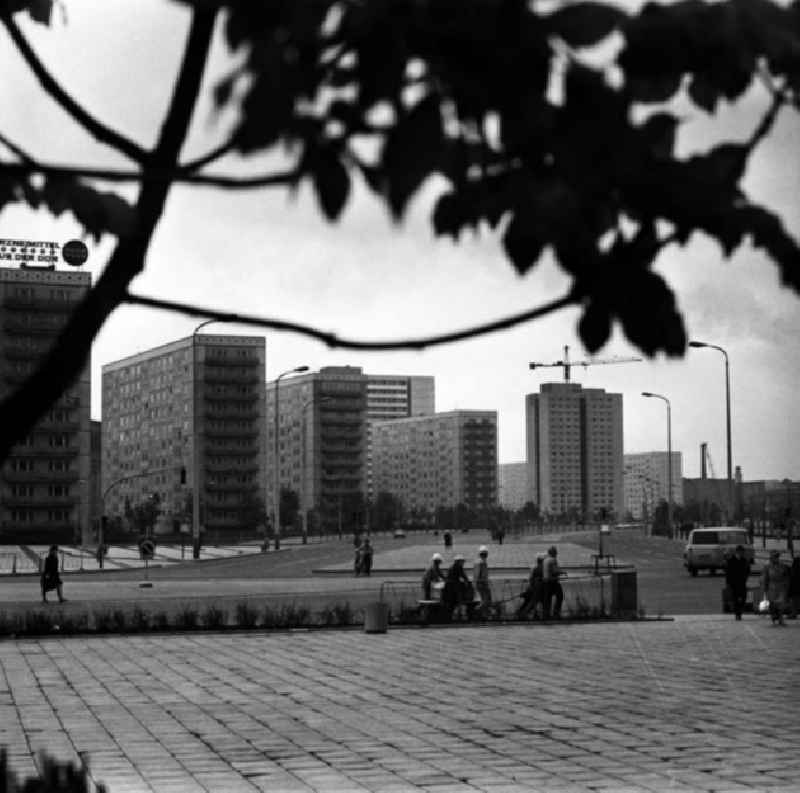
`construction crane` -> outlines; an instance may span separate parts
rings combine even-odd
[[[709,451],[707,442],[703,442],[701,445],[701,479],[707,479],[706,466],[707,465],[710,471],[712,479],[715,479],[715,473],[711,456]]]
[[[570,382],[570,371],[572,366],[581,366],[585,368],[591,365],[602,364],[613,364],[633,362],[639,362],[643,359],[636,357],[619,357],[608,359],[594,359],[583,361],[569,361],[569,346],[564,346],[564,359],[550,363],[531,362],[529,365],[530,370],[546,367],[563,367],[564,370],[565,382]]]

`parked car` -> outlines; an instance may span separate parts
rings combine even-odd
[[[684,553],[684,564],[690,574],[695,577],[700,569],[707,569],[712,576],[719,570],[724,570],[728,556],[733,555],[736,547],[741,544],[745,550],[745,555],[752,563],[754,559],[754,549],[749,541],[747,529],[734,526],[716,526],[695,529],[690,532]]]

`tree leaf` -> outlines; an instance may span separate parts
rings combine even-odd
[[[456,242],[465,223],[464,209],[463,202],[459,196],[453,192],[449,192],[440,196],[436,203],[432,217],[434,231],[437,236],[448,235]]]
[[[744,230],[752,236],[753,245],[764,250],[778,265],[782,283],[800,294],[800,244],[788,234],[778,216],[761,207],[754,206],[739,208],[737,213]]]
[[[548,239],[538,224],[534,223],[529,215],[517,212],[508,225],[502,239],[504,249],[518,273],[525,274],[540,258]]]
[[[131,205],[123,198],[116,193],[100,191],[75,179],[59,177],[52,177],[47,179],[40,193],[42,202],[56,217],[69,210],[87,232],[99,241],[105,232],[118,237],[125,236],[131,232],[135,224],[135,213]]]
[[[680,356],[685,352],[687,339],[682,317],[677,309],[674,294],[661,277],[649,271],[638,271],[627,280],[625,292],[617,296],[615,309],[620,319],[625,336],[642,351],[651,356],[662,350],[670,356]]]
[[[608,306],[597,300],[593,300],[588,303],[580,320],[578,326],[579,335],[589,353],[595,353],[603,347],[610,336],[611,330],[611,316]]]
[[[381,163],[386,186],[386,193],[391,212],[395,219],[401,219],[409,200],[422,184],[425,179],[441,167],[444,150],[444,139],[439,94],[430,94],[415,105],[396,125],[389,133],[382,152]]]
[[[579,2],[565,7],[546,17],[545,22],[549,32],[554,33],[562,38],[572,47],[586,47],[596,44],[617,29],[628,16],[616,7],[600,3],[590,2]]]
[[[331,147],[308,145],[304,159],[304,169],[310,173],[319,204],[327,220],[334,221],[338,219],[346,204],[350,193],[350,177],[338,154]]]
[[[695,104],[710,114],[715,112],[720,93],[715,85],[708,79],[707,75],[701,73],[693,76],[689,85],[688,92],[690,97]]]

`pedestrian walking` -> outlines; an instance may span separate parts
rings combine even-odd
[[[747,596],[747,581],[750,574],[750,561],[745,557],[743,545],[737,545],[734,553],[727,561],[725,570],[726,582],[736,620],[741,620],[744,606]]]
[[[365,537],[359,549],[360,561],[360,572],[367,576],[371,576],[371,572],[373,557],[373,548],[368,537]]]
[[[42,599],[43,603],[47,603],[47,592],[55,589],[60,603],[66,602],[62,590],[63,584],[59,572],[58,545],[52,545],[44,562],[44,569],[41,578],[41,583]]]
[[[451,619],[460,614],[462,606],[466,607],[466,617],[471,617],[474,595],[474,589],[464,568],[465,557],[459,554],[455,556],[446,576],[442,597],[443,603],[447,611],[447,615]]]
[[[479,547],[478,558],[474,564],[473,579],[475,589],[481,600],[481,614],[483,618],[487,618],[489,609],[492,603],[492,596],[489,578],[488,561],[488,547],[484,545]]]
[[[543,562],[543,586],[544,592],[543,619],[548,620],[551,616],[560,620],[563,600],[563,589],[560,583],[559,579],[563,574],[558,564],[557,557],[557,548],[551,545]]]
[[[445,577],[441,567],[442,561],[442,556],[438,553],[434,553],[431,558],[431,562],[424,574],[422,580],[422,584],[424,600],[431,600],[434,588],[439,589],[443,587]]]
[[[538,609],[541,604],[543,609],[544,598],[543,567],[545,554],[541,553],[537,555],[536,562],[532,569],[529,577],[528,586],[524,593],[522,594],[523,602],[519,608],[517,614],[518,619],[522,620],[527,618],[529,611],[533,611],[534,620],[538,617]]]
[[[780,559],[780,551],[774,549],[770,554],[769,562],[764,567],[762,573],[762,583],[763,595],[769,602],[769,611],[773,624],[785,625],[784,618],[784,613],[786,609],[790,576],[789,568]]]
[[[790,604],[790,618],[796,619],[800,610],[800,556],[795,556],[792,561],[789,578],[789,590],[788,592]]]

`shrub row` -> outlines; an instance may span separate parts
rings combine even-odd
[[[275,606],[269,604],[259,607],[251,601],[238,602],[232,612],[213,603],[202,609],[192,603],[183,603],[168,612],[163,610],[149,611],[136,604],[132,610],[117,608],[101,608],[90,611],[36,609],[10,615],[0,609],[0,636],[105,633],[130,633],[172,630],[222,630],[230,628],[247,629],[257,628],[280,629],[319,627],[346,627],[363,624],[363,612],[352,608],[349,602],[330,604],[315,612],[294,602]],[[564,618],[568,620],[603,620],[618,616],[577,596],[573,602],[564,603]],[[416,603],[408,605],[402,601],[390,613],[390,623],[396,625],[420,624],[420,613]],[[507,621],[514,618],[504,601],[493,604],[486,618],[491,621]],[[638,618],[645,618],[643,606],[638,613]]]
[[[86,612],[60,609],[56,610],[38,609],[12,614],[0,610],[0,636],[105,633],[130,633],[171,630],[221,630],[227,628],[265,628],[282,629],[317,626],[324,627],[341,627],[355,625],[362,621],[361,615],[354,611],[348,603],[327,606],[315,614],[305,607],[292,603],[275,606],[268,605],[260,608],[248,601],[237,603],[233,612],[214,604],[201,609],[191,604],[182,604],[168,612],[163,610],[146,610],[137,605],[131,611],[120,608],[101,608]]]

